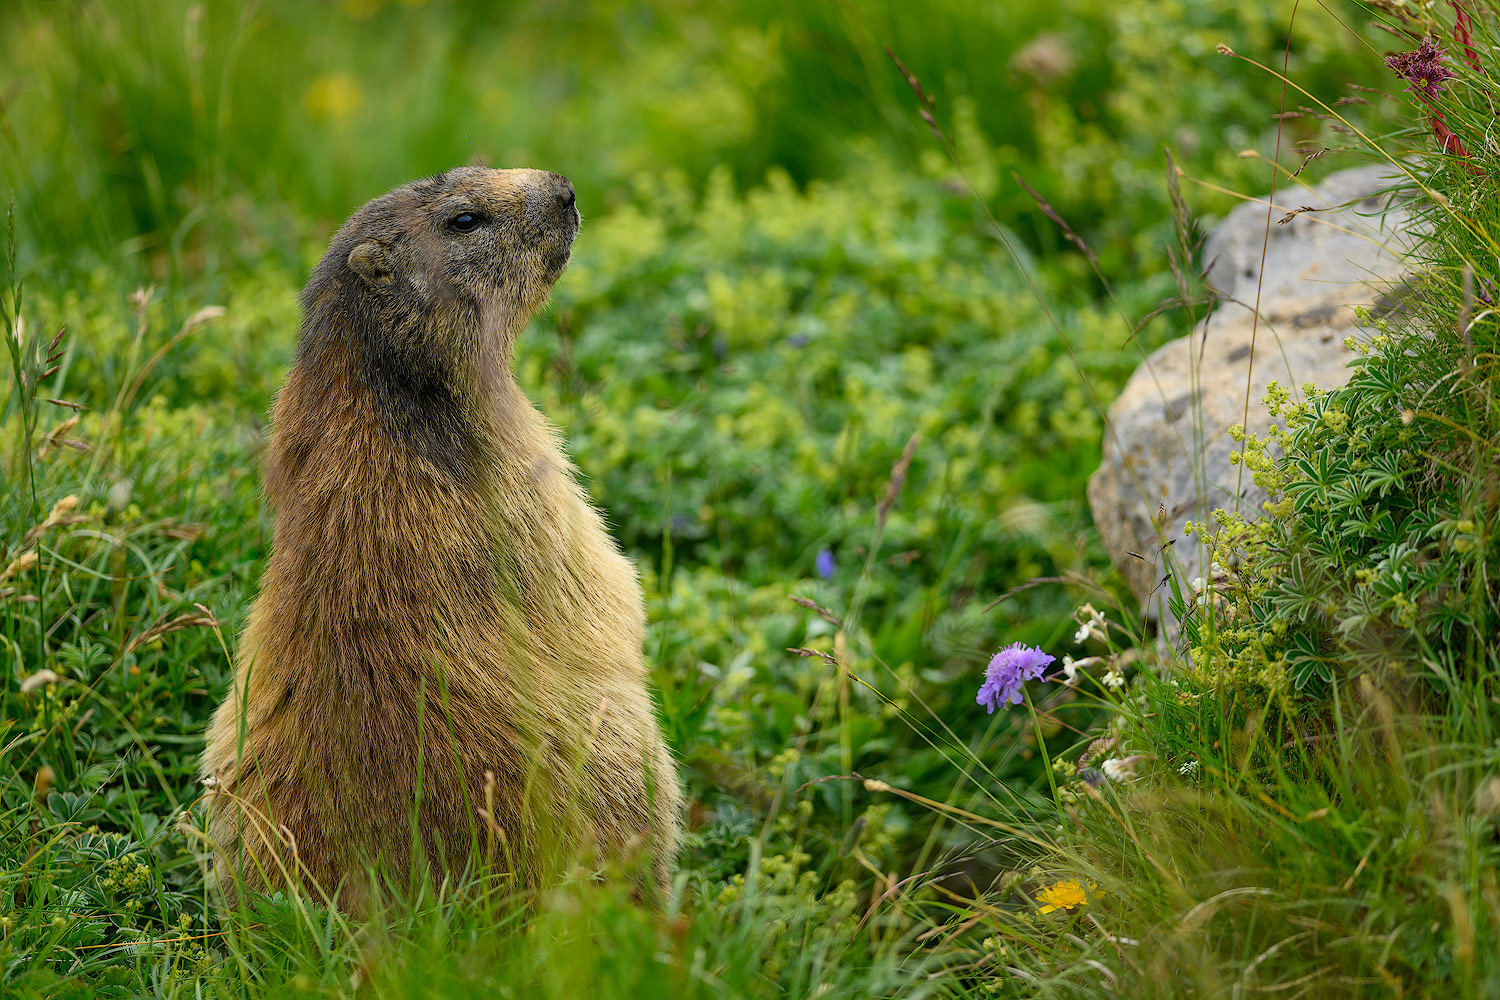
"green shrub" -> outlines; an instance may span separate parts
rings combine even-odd
[[[1486,300],[1494,300],[1493,256],[1475,236],[1496,222],[1487,188],[1458,167],[1442,166],[1419,177],[1423,189],[1445,191],[1443,207],[1425,213],[1421,273],[1373,323],[1374,336],[1349,343],[1359,354],[1349,383],[1327,392],[1304,386],[1300,401],[1274,382],[1265,402],[1283,422],[1266,441],[1244,438],[1243,462],[1270,496],[1262,519],[1252,522],[1230,511],[1216,511],[1212,548],[1221,571],[1196,598],[1185,629],[1197,680],[1262,689],[1279,700],[1296,693],[1325,700],[1332,684],[1369,670],[1385,678],[1403,676],[1443,694],[1464,689],[1459,681],[1495,663],[1500,651],[1500,579],[1495,573],[1500,515],[1496,450],[1500,435],[1492,367],[1500,342],[1500,322]]]

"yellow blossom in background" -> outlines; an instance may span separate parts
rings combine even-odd
[[[1098,895],[1098,886],[1091,882],[1086,885],[1077,880],[1064,880],[1045,887],[1036,893],[1036,899],[1040,906],[1040,912],[1044,914],[1060,909],[1067,909],[1087,904],[1090,895]]]
[[[363,104],[363,87],[352,74],[341,72],[325,73],[315,79],[306,92],[304,102],[307,111],[315,119],[343,121],[351,117]]]

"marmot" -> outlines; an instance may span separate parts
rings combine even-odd
[[[213,718],[203,759],[219,882],[234,899],[238,886],[273,887],[295,869],[344,906],[359,903],[371,863],[395,878],[460,871],[477,858],[509,870],[531,886],[584,855],[619,861],[648,851],[656,884],[666,887],[679,839],[680,792],[675,767],[654,717],[643,658],[644,612],[639,581],[576,480],[555,431],[517,385],[510,369],[514,341],[566,266],[580,222],[572,184],[557,173],[468,167],[400,187],[364,206],[338,231],[302,294],[304,318],[294,366],[275,399],[264,489],[277,514],[270,561],[236,655],[235,687]]]

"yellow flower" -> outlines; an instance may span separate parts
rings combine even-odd
[[[1036,900],[1041,903],[1040,912],[1044,914],[1060,909],[1069,909],[1087,904],[1090,895],[1099,895],[1097,884],[1088,881],[1087,886],[1077,880],[1064,880],[1045,887],[1036,893]]]
[[[363,90],[358,79],[349,73],[335,72],[324,74],[313,81],[305,94],[304,103],[309,114],[317,119],[341,121],[349,119],[359,110],[363,102]]]

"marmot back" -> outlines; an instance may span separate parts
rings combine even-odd
[[[214,715],[203,760],[221,885],[275,887],[295,871],[346,903],[357,900],[372,862],[399,879],[424,863],[439,877],[479,858],[536,883],[583,854],[621,860],[648,849],[656,880],[665,886],[678,843],[680,798],[676,772],[653,715],[642,652],[644,617],[637,578],[578,484],[554,431],[517,386],[510,371],[513,342],[566,266],[579,224],[571,183],[542,171],[462,168],[402,187],[362,207],[335,236],[303,293],[304,319],[296,362],[274,404],[265,490],[277,513],[271,558],[236,657],[236,686]]]

